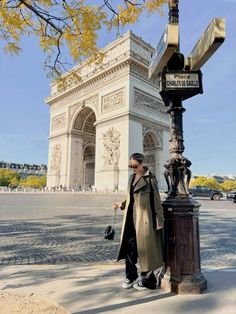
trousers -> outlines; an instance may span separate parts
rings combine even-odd
[[[126,278],[130,280],[131,282],[135,281],[138,277],[138,272],[136,264],[137,264],[138,258],[137,246],[135,237],[131,237],[127,242],[127,246],[125,262],[126,270]],[[150,289],[155,289],[157,281],[153,270],[149,270],[151,271],[142,272],[141,270],[141,279],[144,286]]]

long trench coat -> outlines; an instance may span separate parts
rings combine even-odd
[[[163,266],[163,239],[162,230],[156,230],[154,225],[163,226],[163,214],[157,182],[155,178],[148,169],[145,174],[141,177],[135,186],[134,191],[134,213],[133,217],[136,234],[137,247],[139,263],[142,272],[154,270],[162,266]],[[122,210],[124,210],[123,224],[122,226],[121,233],[120,248],[117,260],[124,259],[126,255],[125,252],[126,237],[125,230],[128,230],[125,228],[127,221],[127,216],[130,200],[130,189],[134,176],[134,174],[129,177],[128,190],[126,201],[122,203]],[[152,196],[153,201],[150,200]]]

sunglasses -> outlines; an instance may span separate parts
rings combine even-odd
[[[140,164],[136,165],[128,165],[128,167],[132,169],[133,167],[133,169],[137,169],[138,168]]]

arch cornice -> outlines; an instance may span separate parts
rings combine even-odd
[[[58,92],[47,97],[45,100],[47,104],[52,105],[65,99],[69,99],[78,93],[84,92],[86,94],[102,87],[108,82],[119,80],[121,76],[126,75],[129,73],[136,76],[140,79],[150,82],[148,78],[148,65],[146,60],[138,55],[131,51],[129,55],[121,62],[99,74],[89,79],[84,77],[84,82],[78,84],[63,92]],[[151,84],[157,88],[157,84],[155,80],[152,80]]]
[[[85,81],[63,92],[59,92],[48,97],[45,100],[47,104],[52,105],[57,102],[58,102],[75,94],[84,90],[87,94],[90,91],[94,91],[94,89],[97,89],[106,84],[107,81],[110,81],[115,79],[119,79],[122,74],[128,74],[127,70],[129,69],[129,60],[126,60],[122,62],[98,75],[95,76],[89,79],[84,79]]]

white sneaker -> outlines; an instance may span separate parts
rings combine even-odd
[[[127,279],[123,282],[122,287],[122,288],[127,289],[134,287],[133,286],[133,282],[128,279]]]
[[[133,287],[135,289],[140,291],[143,290],[147,290],[148,288],[143,285],[142,281],[138,281],[140,282],[134,284]]]

